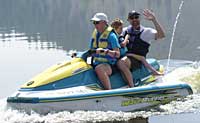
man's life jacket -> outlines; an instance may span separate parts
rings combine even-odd
[[[127,53],[133,53],[137,55],[140,55],[146,57],[147,53],[149,52],[149,48],[150,44],[147,42],[141,39],[141,37],[140,37],[142,33],[144,30],[144,29],[141,31],[136,31],[138,32],[134,31],[135,30],[131,27],[133,26],[129,26],[126,31],[128,31],[125,33],[130,35],[129,42],[127,45],[128,51]]]

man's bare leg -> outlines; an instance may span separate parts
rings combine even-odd
[[[152,70],[153,75],[163,75],[163,74],[159,72],[154,68],[147,62],[145,57],[143,56],[138,55],[134,54],[126,54],[129,56],[133,57],[138,60],[142,62],[146,68],[148,68],[151,72]]]

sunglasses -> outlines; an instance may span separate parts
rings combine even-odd
[[[139,15],[132,15],[134,16],[130,16],[129,19],[139,19]]]
[[[96,25],[100,23],[100,21],[93,21],[93,24]]]

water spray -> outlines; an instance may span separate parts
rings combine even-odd
[[[176,18],[173,28],[172,36],[170,46],[168,57],[167,65],[166,68],[166,72],[164,73],[168,73],[169,69],[169,66],[171,55],[173,43],[175,34],[177,24],[181,13],[182,7],[184,3],[184,1],[180,1],[182,2],[180,3],[178,12]]]

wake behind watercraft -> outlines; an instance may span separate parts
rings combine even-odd
[[[150,71],[142,65],[139,61],[135,60],[136,67],[132,70],[132,74],[134,78],[134,88],[127,88],[127,85],[120,74],[117,70],[110,78],[112,90],[103,90],[103,86],[97,77],[91,65],[88,64],[86,56],[92,52],[87,50],[87,52],[79,53],[81,55],[72,59],[72,60],[57,64],[49,68],[43,72],[39,74],[20,87],[20,89],[11,96],[7,98],[7,104],[13,108],[23,110],[27,112],[31,112],[32,110],[41,114],[52,112],[64,111],[65,110],[70,111],[81,110],[104,111],[131,111],[138,110],[146,108],[160,104],[166,103],[172,100],[192,94],[192,90],[190,86],[183,82],[169,82],[171,83],[157,81]],[[162,70],[161,64],[160,66],[156,59],[147,59],[148,63],[152,65],[156,70]]]

